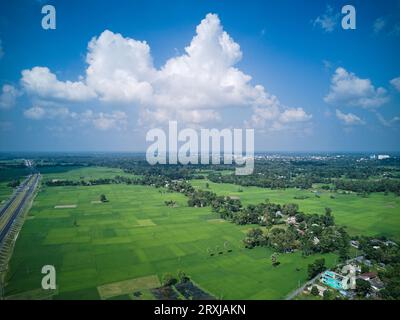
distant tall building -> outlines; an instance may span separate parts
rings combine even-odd
[[[378,155],[378,160],[382,160],[390,158],[390,156],[388,155]]]

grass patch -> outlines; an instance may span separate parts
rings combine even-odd
[[[159,287],[161,285],[157,276],[156,275],[147,276],[118,282],[116,282],[100,286],[97,288],[101,299],[109,299],[113,297],[129,294],[138,291],[146,289],[151,289]]]

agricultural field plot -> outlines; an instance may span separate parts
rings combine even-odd
[[[87,181],[92,179],[107,178],[113,178],[116,176],[123,176],[134,177],[134,175],[126,173],[121,169],[116,168],[96,167],[81,167],[59,166],[52,167],[46,167],[40,168],[41,173],[44,174],[45,180],[51,180],[55,179],[62,180],[85,180]]]
[[[306,213],[315,213],[322,214],[327,206],[332,209],[337,223],[346,226],[349,233],[355,235],[366,235],[370,236],[381,235],[392,237],[400,241],[400,197],[393,194],[373,193],[366,198],[361,197],[354,193],[344,194],[336,193],[319,189],[311,190],[290,189],[280,190],[274,190],[265,188],[253,187],[245,187],[232,184],[220,183],[214,183],[207,180],[200,179],[191,181],[194,187],[206,190],[206,183],[209,183],[209,190],[221,195],[227,195],[239,197],[244,205],[261,203],[268,199],[272,202],[281,204],[288,203],[297,203],[300,209]],[[306,199],[295,199],[295,197],[303,197]],[[313,191],[319,192],[317,197]]]
[[[10,197],[14,189],[8,186],[7,187],[8,182],[1,182],[0,185],[0,206]]]
[[[169,272],[176,275],[178,270],[183,270],[203,290],[218,298],[231,299],[281,299],[307,278],[307,265],[322,255],[315,255],[305,258],[301,257],[301,253],[279,255],[280,266],[276,267],[271,266],[271,250],[266,248],[245,249],[242,243],[244,232],[252,226],[238,226],[228,222],[220,222],[209,208],[188,208],[186,196],[176,193],[168,193],[163,190],[145,186],[103,185],[86,187],[43,187],[36,199],[17,241],[7,277],[6,295],[22,294],[39,288],[42,276],[41,269],[43,265],[54,265],[57,271],[58,295],[52,298],[65,299],[101,299],[98,288],[129,280],[128,284],[141,283],[140,279],[157,276],[160,281],[164,273]],[[333,265],[336,259],[335,254],[324,255],[328,265]],[[115,294],[123,293],[115,298],[128,298],[133,296],[118,288]],[[92,203],[105,193],[109,202],[103,203]],[[143,298],[151,300],[149,285],[145,285]],[[176,201],[177,207],[173,208],[164,205],[167,200]],[[77,206],[54,210],[55,205]]]

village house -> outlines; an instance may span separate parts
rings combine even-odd
[[[377,273],[373,272],[367,272],[369,273],[364,273],[358,276],[358,278],[359,278],[366,281],[370,281],[370,280],[375,278],[377,277]]]
[[[288,217],[287,220],[287,224],[292,225],[296,224],[296,218],[294,217]]]

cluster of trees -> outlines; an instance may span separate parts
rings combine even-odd
[[[341,259],[344,260],[348,258],[349,242],[350,238],[343,227],[337,227],[330,208],[326,208],[325,214],[321,215],[315,214],[305,214],[300,212],[297,204],[291,203],[282,205],[271,203],[267,200],[266,202],[255,205],[250,205],[243,207],[240,200],[227,197],[218,196],[211,191],[195,190],[191,188],[186,189],[184,183],[179,183],[179,191],[184,193],[189,197],[188,204],[193,207],[202,207],[211,205],[213,211],[219,214],[221,218],[228,220],[240,225],[253,224],[270,227],[274,226],[266,236],[260,228],[251,229],[246,236],[244,243],[246,247],[251,248],[258,246],[268,245],[279,252],[289,252],[299,248],[305,256],[317,252],[325,253],[337,251],[340,255]],[[286,228],[280,228],[279,225],[286,224],[286,217],[292,217],[291,222]]]
[[[95,185],[114,184],[118,182],[115,179],[111,178],[98,178],[100,179],[80,180],[69,180],[65,179],[61,180],[56,179],[52,180],[47,180],[45,183],[46,186],[88,186]]]
[[[246,236],[244,240],[243,241],[247,249],[248,248],[253,248],[257,246],[263,246],[267,244],[267,238],[266,236],[260,228],[253,228],[248,231]]]
[[[166,206],[171,207],[175,207],[176,205],[176,201],[172,200],[168,200],[164,202]]]
[[[184,272],[185,271],[179,270],[177,276],[175,276],[171,273],[164,273],[162,276],[162,281],[161,281],[163,286],[170,286],[174,285],[178,283],[184,283],[190,281],[190,277]]]
[[[20,184],[20,180],[16,179],[14,180],[13,180],[8,183],[7,184],[8,187],[14,188],[19,186]]]
[[[230,175],[222,175],[218,173],[213,173],[208,175],[208,179],[213,182],[218,183],[226,183],[237,184],[243,186],[255,186],[264,188],[279,189],[295,187],[306,189],[311,188],[314,181],[313,179],[305,177],[298,177],[291,179],[287,177],[279,176],[266,176],[262,174],[254,174],[246,176]]]
[[[359,193],[386,192],[393,192],[400,196],[400,180],[396,179],[390,179],[368,180],[354,180],[342,179],[338,179],[334,181],[335,189],[347,190]]]
[[[400,263],[395,263],[388,266],[387,265],[386,271],[383,272],[379,274],[380,278],[382,279],[385,284],[385,288],[380,291],[380,294],[383,299],[398,300],[400,299]]]
[[[325,259],[323,258],[319,259],[317,259],[312,263],[308,265],[308,279],[312,279],[313,278],[326,269],[325,263]]]
[[[400,180],[398,179],[388,178],[376,180],[356,179],[358,180],[339,178],[336,179],[316,177],[312,175],[308,176],[300,176],[292,178],[280,177],[265,177],[267,176],[253,174],[248,176],[224,175],[213,173],[208,176],[209,180],[216,183],[226,183],[237,184],[243,186],[255,186],[265,188],[277,189],[294,188],[308,189],[312,188],[313,183],[326,183],[323,186],[324,189],[330,189],[329,184],[333,184],[332,190],[344,190],[353,191],[359,193],[384,192],[393,192],[400,196]]]
[[[294,160],[291,157],[272,160],[268,159],[256,161],[254,173],[248,176],[227,175],[223,175],[218,172],[214,172],[208,175],[208,179],[216,183],[230,183],[245,186],[253,186],[276,189],[279,188],[295,188],[307,189],[311,188],[314,183],[321,183],[325,185],[325,188],[330,188],[329,184],[333,184],[333,189],[337,189],[348,190],[360,193],[379,192],[394,192],[400,195],[400,183],[399,178],[400,168],[400,160],[397,158],[390,159],[383,161],[366,161],[360,162],[359,160],[362,155],[348,155],[344,157],[328,157],[323,160],[314,160],[304,157],[304,159]]]
[[[377,264],[384,264],[384,269],[378,272],[378,276],[384,283],[384,288],[379,292],[379,296],[384,299],[400,300],[400,246],[384,236],[376,238],[362,236],[353,238],[359,242],[359,248],[364,254],[366,258]],[[360,281],[356,283],[360,291],[359,293],[365,295],[371,291],[370,285]]]
[[[320,253],[337,252],[343,261],[347,259],[349,255],[349,242],[350,238],[343,227],[339,227],[334,224],[334,220],[329,209],[327,209],[324,215],[316,215],[318,214],[306,215],[303,213],[298,213],[294,214],[294,224],[288,224],[286,228],[277,226],[272,228],[268,233],[264,233],[261,228],[255,228],[250,230],[247,234],[244,243],[247,248],[252,248],[256,246],[261,246],[265,245],[270,247],[279,252],[291,252],[294,250],[301,250],[304,255],[309,255],[315,253]]]
[[[391,264],[395,264],[400,263],[400,249],[398,245],[394,244],[385,237],[374,238],[362,236],[353,238],[359,241],[359,249],[363,251],[366,258],[373,261],[377,263]]]
[[[117,176],[110,178],[102,178],[86,180],[82,179],[76,180],[70,180],[66,179],[58,180],[59,179],[48,180],[44,183],[48,186],[89,186],[96,185],[115,184],[119,184],[126,183],[124,184],[145,185],[149,185],[157,187],[163,187],[170,182],[170,179],[163,176],[159,176],[147,175],[148,176],[139,177]]]

